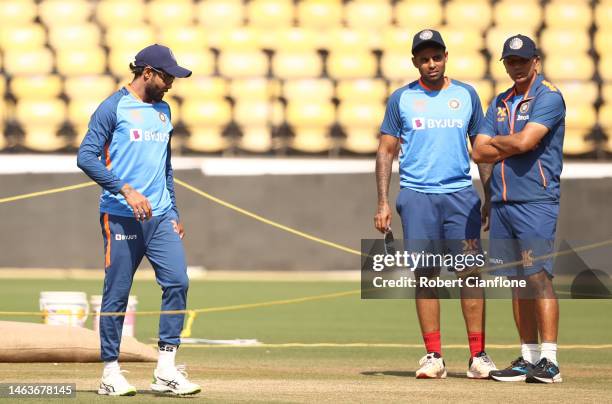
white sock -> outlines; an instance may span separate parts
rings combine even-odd
[[[157,368],[158,370],[175,369],[175,360],[176,354],[178,347],[173,345],[164,345],[159,347],[159,355],[158,359]]]
[[[521,352],[523,359],[533,364],[537,363],[540,358],[540,350],[538,344],[521,344]]]
[[[119,372],[120,368],[119,364],[117,360],[113,360],[115,361],[105,361],[104,364],[103,376],[107,376],[113,373]]]
[[[556,352],[557,354],[557,345],[556,343],[546,342],[542,342],[541,347],[541,358],[546,358],[553,363],[558,366],[557,357]]]

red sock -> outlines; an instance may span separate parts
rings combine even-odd
[[[473,358],[479,353],[485,350],[485,332],[468,332],[468,338],[470,351]]]
[[[423,333],[423,338],[427,352],[435,352],[441,355],[441,343],[440,330],[432,332],[427,333]]]

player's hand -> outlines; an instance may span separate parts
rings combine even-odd
[[[124,197],[129,206],[133,209],[134,215],[136,220],[140,221],[149,220],[152,216],[152,208],[148,199],[128,184],[125,184],[122,188],[120,192]]]
[[[171,220],[173,227],[174,231],[179,234],[180,239],[183,239],[185,234],[184,227],[182,223],[174,220]]]
[[[377,212],[374,218],[374,224],[376,229],[383,234],[390,228],[392,215],[388,203],[379,204]]]
[[[490,210],[491,206],[489,198],[485,198],[485,201],[482,206],[481,211],[481,222],[483,227],[483,231],[487,232],[489,230],[490,226]]]

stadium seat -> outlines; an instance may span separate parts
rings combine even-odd
[[[446,23],[449,27],[453,27],[459,29],[466,29],[467,27],[471,30],[482,32],[488,28],[491,24],[492,11],[491,6],[489,1],[473,0],[451,0],[446,4],[445,11]]]
[[[591,80],[595,71],[595,67],[593,59],[586,54],[576,54],[571,57],[552,55],[546,58],[544,66],[544,72],[547,78],[554,81],[571,80]]]
[[[65,138],[57,136],[57,131],[66,118],[66,108],[64,103],[57,99],[44,100],[38,99],[26,99],[17,101],[16,108],[16,118],[26,132],[22,144],[29,149],[37,151],[55,151],[65,147],[68,143]]]
[[[378,127],[369,127],[365,128],[361,127],[353,127],[345,129],[348,133],[342,144],[342,148],[354,153],[367,154],[375,153],[378,147],[379,140],[378,137]]]
[[[101,43],[101,35],[99,27],[95,24],[89,23],[84,24],[66,25],[60,25],[52,26],[49,31],[49,43],[54,49],[58,50],[79,48],[81,49],[85,48],[98,47]]]
[[[215,100],[211,99],[188,99],[183,102],[181,115],[182,121],[188,128],[190,135],[185,143],[186,147],[194,151],[212,153],[221,151],[225,149],[229,146],[229,142],[222,135],[223,128],[231,121],[231,108],[228,102],[222,99]]]
[[[190,135],[186,140],[184,144],[186,148],[192,151],[202,153],[217,153],[222,152],[230,146],[230,141],[222,135],[223,127],[198,126],[189,128]]]
[[[570,0],[553,0],[545,6],[544,19],[545,23],[548,28],[557,27],[568,29],[574,28],[575,29],[587,31],[590,27],[592,23],[592,10],[590,4],[586,2]]]
[[[404,83],[410,82],[413,78],[418,77],[418,71],[414,66],[412,62],[412,54],[408,52],[393,52],[389,51],[384,53],[381,60],[381,69],[383,76],[389,80],[397,81],[398,80]]]
[[[299,27],[293,27],[289,28],[271,32],[274,37],[274,41],[269,48],[276,50],[281,51],[301,52],[308,51],[313,51],[317,49],[317,35],[315,31]]]
[[[365,50],[364,48],[368,48],[372,42],[372,39],[367,31],[344,28],[336,28],[322,34],[325,39],[324,49],[325,48],[331,51],[340,51],[351,52]]]
[[[79,99],[71,100],[68,104],[68,120],[71,124],[76,134],[75,138],[73,139],[72,144],[74,147],[78,147],[81,143],[88,130],[88,125],[91,117],[103,99],[87,98],[81,98]]]
[[[321,127],[294,127],[295,136],[289,141],[289,147],[295,150],[305,153],[320,153],[327,152],[332,149],[334,144],[332,139],[329,134],[329,129]]]
[[[108,28],[122,26],[142,25],[145,14],[145,5],[143,0],[100,0],[97,5],[96,10],[96,19],[103,27]]]
[[[181,49],[173,52],[180,65],[191,70],[194,76],[204,75],[204,76],[213,74],[215,70],[215,58],[212,52],[208,50],[196,50],[198,49],[184,50]]]
[[[595,23],[598,30],[606,29],[612,25],[612,1],[608,0],[600,1],[599,4],[596,4],[594,14]]]
[[[509,38],[518,32],[536,40],[535,31],[526,28],[519,31],[517,29],[510,26],[503,26],[501,27],[494,27],[487,31],[485,41],[486,47],[492,57],[492,62],[500,60],[504,42]]]
[[[12,50],[4,53],[4,72],[10,75],[26,75],[49,74],[53,68],[53,55],[49,49],[45,48],[41,48],[39,49],[26,51]]]
[[[337,79],[352,79],[374,77],[377,71],[377,65],[376,60],[373,54],[363,50],[355,49],[351,52],[347,51],[338,51],[330,52],[327,61],[327,71],[330,77]]]
[[[593,42],[594,48],[600,56],[606,56],[612,54],[612,50],[609,46],[612,40],[612,29],[608,28],[601,28],[596,31],[594,35],[594,40]]]
[[[62,79],[57,75],[39,75],[35,76],[14,76],[10,83],[10,89],[12,94],[19,100],[26,99],[49,99],[58,97],[62,91]]]
[[[394,52],[401,52],[410,53],[410,51],[414,34],[412,31],[406,28],[398,27],[389,27],[383,31],[382,36],[382,50],[385,52],[389,51]]]
[[[65,76],[88,75],[93,75],[105,73],[106,68],[106,55],[102,48],[95,46],[87,49],[67,49],[58,51],[56,55],[56,63],[58,72]]]
[[[598,85],[593,81],[578,81],[573,80],[569,81],[557,82],[555,84],[559,89],[563,95],[566,105],[571,106],[583,104],[588,105],[594,104],[598,97]]]
[[[347,26],[355,29],[376,30],[381,30],[391,25],[392,13],[393,11],[390,2],[375,0],[352,0],[344,6],[345,15],[345,19]]]
[[[149,22],[158,29],[171,26],[175,27],[182,26],[187,26],[191,25],[194,18],[194,8],[192,0],[150,0],[146,6],[146,14]]]
[[[608,104],[612,104],[612,83],[604,83],[601,88],[601,98],[603,102]]]
[[[496,81],[505,81],[510,79],[505,69],[504,63],[498,58],[491,58],[490,60],[489,69],[491,77]]]
[[[256,126],[250,125],[252,126],[242,127],[242,136],[238,142],[237,146],[242,150],[253,153],[264,153],[273,149],[273,139],[272,139],[270,127],[265,125]]]
[[[272,60],[272,69],[275,76],[281,79],[315,78],[320,76],[323,70],[323,62],[321,57],[318,53],[313,51],[309,52],[280,51],[275,54]]]
[[[112,49],[111,50],[108,56],[108,67],[111,73],[117,77],[122,78],[128,76],[132,77],[131,72],[130,74],[129,64],[134,62],[135,56],[139,49],[135,51],[133,49],[129,49]],[[120,81],[121,85],[125,81]]]
[[[186,99],[222,99],[227,94],[228,88],[227,81],[220,77],[198,76],[194,76],[186,80],[176,80],[173,84],[172,93],[176,96]]]
[[[252,26],[268,30],[277,28],[290,26],[293,22],[294,16],[293,0],[252,0],[247,3],[247,14],[248,24]]]
[[[243,135],[238,145],[241,148],[253,152],[261,153],[270,150],[272,146],[271,127],[273,116],[273,110],[274,105],[266,100],[256,101],[249,100],[247,101],[239,101],[234,104],[234,118],[236,122],[241,128]]]
[[[604,82],[612,82],[612,53],[605,55],[601,57],[598,64],[598,68],[599,74],[601,78]]]
[[[242,0],[204,0],[196,4],[196,15],[199,23],[207,30],[220,30],[218,29],[229,30],[238,27],[242,25],[245,17],[245,13]]]
[[[376,102],[368,101],[364,102],[347,101],[340,103],[338,109],[338,121],[344,130],[347,136],[343,144],[343,148],[358,153],[371,153],[375,151],[378,143],[377,139],[378,129],[383,119],[385,111],[385,106],[383,102]]]
[[[442,24],[443,10],[439,1],[424,2],[420,0],[401,0],[395,4],[395,10],[394,14],[398,26],[407,28],[411,30],[416,30],[416,27],[436,27]]]
[[[342,4],[342,0],[301,0],[297,6],[297,15],[299,26],[312,30],[331,29],[341,26],[343,9]]]
[[[475,52],[473,53],[454,53],[450,55],[446,67],[446,73],[449,77],[460,80],[478,80],[483,78],[486,72],[486,63],[484,57],[480,54]]]
[[[187,51],[206,51],[208,44],[206,31],[203,27],[194,25],[186,25],[184,26],[162,27],[159,32],[159,43],[169,47],[175,52],[184,50]]]
[[[447,49],[452,56],[462,53],[471,53],[478,52],[484,48],[484,40],[482,35],[476,31],[471,30],[459,29],[455,27],[444,27],[439,29],[444,41]]]
[[[37,7],[34,0],[5,0],[0,2],[0,21],[2,21],[3,28],[9,25],[18,26],[26,25],[34,21],[37,15]]]
[[[590,130],[597,122],[597,114],[593,105],[585,104],[574,104],[570,108],[566,108],[565,124],[567,128],[586,131]]]
[[[335,122],[335,111],[333,103],[330,101],[312,101],[308,100],[304,101],[298,100],[294,100],[287,105],[286,113],[287,117],[286,118],[288,123],[296,127],[323,127],[327,128]]]
[[[46,34],[42,25],[34,23],[31,24],[27,23],[22,25],[4,25],[0,26],[0,49],[7,51],[11,50],[22,51],[35,50],[44,47],[46,40]]]
[[[218,64],[218,69],[220,74],[226,77],[233,78],[262,77],[267,75],[268,71],[268,61],[267,56],[262,52],[253,50],[251,51],[224,51],[219,55]]]
[[[297,101],[314,101],[325,102],[331,100],[334,95],[334,87],[331,81],[332,80],[320,78],[321,79],[309,79],[287,80],[284,83],[282,90],[282,96],[290,102]]]
[[[589,129],[582,129],[566,128],[565,131],[563,146],[563,155],[580,155],[590,153],[594,151],[596,146],[594,142],[586,138],[590,131]]]
[[[555,28],[549,28],[542,31],[539,43],[539,47],[543,50],[546,55],[572,55],[580,53],[587,53],[592,45],[588,31],[577,29],[568,29],[557,27]]]
[[[38,12],[40,18],[44,24],[50,27],[56,25],[69,25],[85,23],[92,14],[94,6],[92,2],[80,0],[42,0],[39,5]]]
[[[497,28],[504,28],[512,30],[514,34],[526,32],[534,32],[542,25],[542,10],[539,3],[529,0],[502,0],[495,3],[493,7],[493,20]]]
[[[337,87],[337,97],[343,105],[346,102],[371,102],[375,103],[382,102],[387,96],[387,87],[385,81],[381,79],[359,79],[355,80],[343,80],[338,82]]]
[[[134,55],[143,48],[156,42],[153,28],[146,25],[133,24],[128,26],[110,26],[105,35],[105,44],[113,51],[120,49],[130,50]]]
[[[482,105],[484,111],[486,112],[486,109],[489,104],[494,96],[494,91],[493,84],[488,80],[471,80],[466,82],[471,85],[476,91],[478,95]]]
[[[274,98],[277,98],[280,93],[278,80],[270,80],[264,77],[256,77],[258,78],[236,79],[231,81],[229,87],[229,96],[235,100],[244,101],[268,101]]]
[[[260,47],[261,43],[261,31],[248,27],[241,27],[224,32],[218,45],[222,51],[228,50],[235,51],[252,51]]]
[[[76,99],[92,99],[101,101],[102,100],[113,93],[116,89],[116,83],[112,76],[103,74],[102,75],[92,76],[75,76],[66,78],[64,82],[64,92],[71,100]]]

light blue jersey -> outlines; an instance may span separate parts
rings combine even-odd
[[[170,119],[170,109],[167,103],[162,101],[154,104],[145,103],[125,87],[103,101],[91,117],[87,133],[79,149],[77,165],[104,189],[100,198],[100,212],[123,216],[133,216],[133,212],[119,191],[124,184],[128,183],[148,199],[152,207],[152,216],[161,216],[172,208],[178,213],[175,203],[172,168],[170,162],[170,138],[173,128]]]
[[[467,136],[476,136],[483,117],[482,107],[478,96],[473,88],[467,84],[454,80],[448,80],[448,86],[438,91],[429,90],[420,79],[395,91],[389,98],[384,119],[380,129],[382,134],[400,138],[401,147],[399,159],[400,165],[400,187],[424,193],[449,193],[458,191],[471,185],[470,164],[467,141]]]

